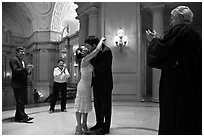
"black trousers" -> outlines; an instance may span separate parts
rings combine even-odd
[[[94,103],[95,112],[96,116],[96,121],[98,126],[99,125],[105,130],[109,130],[110,128],[111,121],[112,109],[112,88],[111,90],[109,89],[102,88],[96,87],[93,86]]]
[[[25,112],[25,107],[26,97],[27,89],[25,88],[13,88],[15,98],[16,102],[16,107],[15,120],[20,120],[27,119],[28,116]]]
[[[54,111],[55,106],[59,92],[61,92],[61,111],[65,110],[66,108],[66,98],[67,84],[66,82],[62,83],[60,83],[54,82],[53,91],[51,101],[50,110],[53,110]]]

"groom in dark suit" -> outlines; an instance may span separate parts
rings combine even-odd
[[[33,65],[27,65],[26,67],[24,60],[23,61],[24,52],[24,48],[22,47],[17,47],[16,50],[16,56],[11,59],[10,62],[10,67],[12,71],[12,80],[11,85],[13,89],[15,98],[16,100],[16,106],[15,121],[19,122],[23,122],[26,123],[31,120],[33,119],[33,117],[29,117],[25,112],[25,105],[27,89],[27,75],[30,75],[33,68]]]
[[[91,64],[93,65],[94,69],[94,71],[92,81],[94,99],[94,103],[96,118],[96,125],[89,130],[98,130],[97,134],[101,135],[106,134],[108,134],[110,130],[111,119],[112,109],[112,91],[113,87],[112,68],[112,53],[109,47],[108,47],[104,44],[103,43],[101,51],[98,53],[96,57],[91,60]],[[88,44],[95,48],[99,42],[98,38],[94,36],[90,36],[85,40],[85,44]]]

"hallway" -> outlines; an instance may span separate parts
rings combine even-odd
[[[14,110],[6,111],[2,111],[2,135],[74,135],[76,123],[75,118],[74,103],[67,103],[67,112],[60,112],[60,106],[58,105],[55,107],[56,111],[55,113],[51,114],[48,113],[49,106],[36,107],[32,108],[27,108],[26,113],[30,116],[34,117],[33,123],[19,123],[15,122],[13,117],[15,112]],[[129,102],[113,102],[112,123],[110,133],[110,135],[157,135],[158,127],[158,122],[159,114],[158,103],[151,103]],[[94,126],[95,122],[95,118],[94,109],[89,113],[88,120],[88,127]]]

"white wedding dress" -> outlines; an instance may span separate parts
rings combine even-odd
[[[92,110],[91,95],[91,91],[92,91],[91,87],[92,77],[93,67],[90,63],[85,67],[81,67],[81,78],[77,86],[77,91],[75,101],[75,106],[76,112],[85,113],[87,113],[91,111]]]

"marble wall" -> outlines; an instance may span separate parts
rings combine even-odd
[[[140,77],[144,77],[144,73],[141,73],[142,66],[141,65],[141,61],[142,57],[141,54],[140,33],[140,7],[139,3],[105,3],[104,8],[104,20],[105,36],[107,39],[106,44],[111,48],[113,55],[113,66],[112,64],[113,72],[114,85],[113,94],[113,99],[116,100],[127,99],[136,101],[140,99],[142,87],[140,86],[143,84]],[[117,32],[121,27],[128,38],[128,45],[124,47],[119,47],[115,45],[114,39]]]

